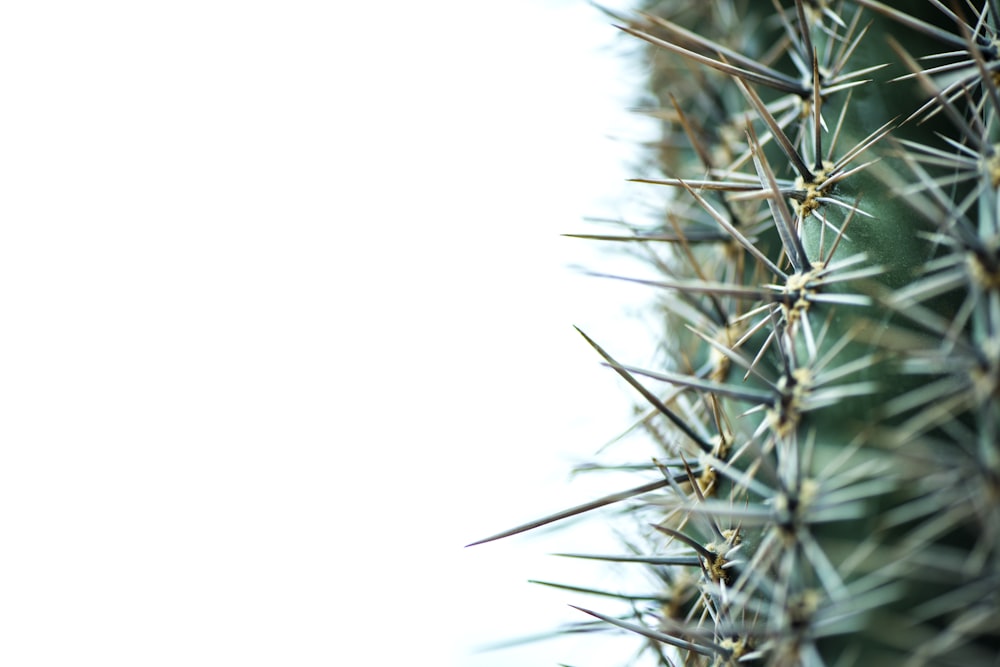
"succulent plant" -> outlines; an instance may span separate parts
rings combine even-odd
[[[624,353],[581,332],[606,365],[637,390],[645,406],[638,423],[652,444],[651,463],[633,465],[635,486],[481,540],[488,542],[610,505],[645,527],[622,554],[564,554],[644,567],[657,589],[622,597],[626,612],[587,605],[585,624],[634,633],[654,665],[1000,665],[1000,88],[1000,0],[907,0],[896,7],[874,0],[667,0],[618,20],[620,29],[648,45],[651,91],[663,132],[657,147],[658,172],[636,180],[665,192],[667,207],[653,221],[620,223],[624,230],[578,236],[624,245],[661,273],[655,280],[618,277],[654,288],[664,335],[655,366],[633,364]]]

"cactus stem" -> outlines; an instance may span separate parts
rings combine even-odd
[[[568,557],[640,565],[656,578],[659,595],[640,596],[542,583],[619,599],[632,609],[613,617],[575,607],[608,624],[645,636],[643,651],[657,663],[728,667],[750,663],[777,667],[879,664],[897,667],[994,664],[1000,639],[1000,142],[1000,0],[928,0],[907,3],[872,0],[714,0],[704,3],[649,2],[650,15],[618,21],[657,58],[650,93],[663,106],[646,112],[663,124],[659,175],[634,181],[671,187],[663,214],[647,228],[615,222],[628,233],[576,235],[626,243],[659,274],[658,280],[589,273],[654,287],[667,328],[657,362],[641,367],[622,364],[580,331],[602,360],[646,400],[629,432],[644,428],[658,448],[650,463],[579,468],[660,473],[661,478],[527,523],[479,542],[491,541],[625,500],[627,515],[638,519],[649,549],[627,546],[626,555],[559,554]],[[893,88],[862,85],[876,73]]]

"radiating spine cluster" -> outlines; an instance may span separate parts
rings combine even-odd
[[[642,245],[663,278],[635,281],[662,291],[666,353],[658,368],[630,366],[584,334],[605,363],[639,392],[649,407],[643,421],[659,450],[636,487],[505,531],[482,543],[616,503],[649,522],[648,543],[625,555],[571,554],[648,568],[662,587],[623,615],[582,609],[608,626],[637,633],[655,665],[1000,665],[1000,144],[1000,2],[996,0],[912,0],[899,9],[874,0],[716,0],[694,3],[667,0],[634,17],[618,17],[623,31],[645,42],[654,64],[652,85],[664,131],[659,153],[663,174],[635,180],[669,192],[664,219],[622,234],[585,235],[592,239]]]

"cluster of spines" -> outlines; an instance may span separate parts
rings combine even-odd
[[[920,14],[871,0],[768,2],[717,1],[668,13],[651,11],[619,27],[649,44],[667,77],[656,116],[664,120],[663,177],[637,179],[672,191],[666,223],[628,236],[589,235],[647,245],[664,278],[637,281],[665,290],[670,356],[657,370],[622,363],[584,334],[606,363],[640,393],[650,407],[643,420],[664,450],[652,481],[495,535],[486,542],[621,501],[651,522],[650,545],[625,556],[563,554],[647,565],[664,589],[650,596],[626,596],[631,611],[623,616],[583,609],[604,623],[639,634],[660,664],[721,665],[992,664],[1000,645],[1000,154],[994,139],[1000,114],[1000,16],[996,2],[923,2]],[[901,118],[879,104],[873,81],[892,59],[909,68],[888,77],[913,104]]]

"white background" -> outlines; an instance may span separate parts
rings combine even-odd
[[[587,230],[583,216],[620,216],[636,195],[622,180],[636,174],[635,144],[647,129],[624,111],[639,95],[642,67],[627,55],[635,49],[597,9],[577,0],[516,0],[492,5],[446,0],[368,3],[198,0],[153,2],[9,2],[0,27],[0,663],[7,665],[497,665],[621,665],[631,647],[578,638],[483,654],[472,648],[580,619],[570,594],[527,584],[528,577],[619,588],[615,578],[574,581],[581,568],[546,554],[559,550],[615,550],[606,529],[519,537],[466,550],[465,543],[623,486],[566,474],[629,423],[632,397],[571,327],[578,324],[624,360],[638,364],[650,356],[647,327],[630,316],[651,295],[640,287],[583,277],[568,266],[614,267],[589,244],[559,234]]]

